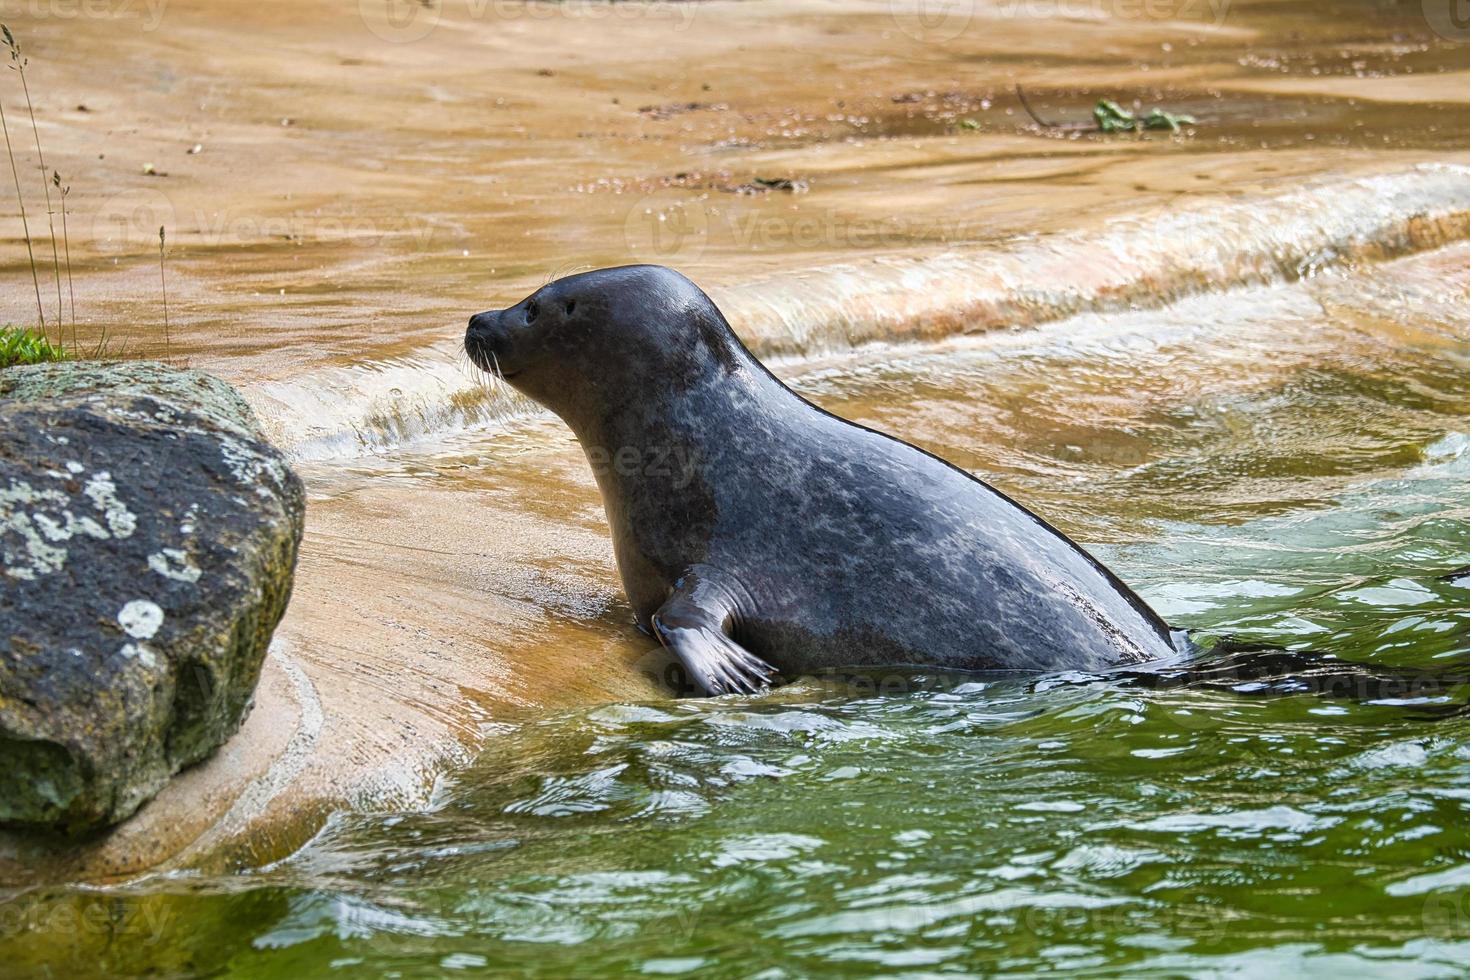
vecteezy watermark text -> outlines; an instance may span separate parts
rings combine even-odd
[[[559,3],[540,0],[451,0],[463,4],[467,19],[476,22],[500,22],[519,19],[542,20],[563,17],[586,21],[615,20],[621,21],[658,20],[668,22],[675,31],[687,30],[695,14],[696,4],[689,2],[618,2],[614,0],[563,0]],[[359,15],[367,30],[375,36],[390,43],[409,43],[426,38],[437,29],[449,0],[358,0]]]
[[[143,32],[152,32],[161,25],[169,0],[22,0],[18,5],[29,17],[39,20],[53,19],[60,20],[97,19],[120,20],[141,20]]]
[[[172,912],[168,905],[149,901],[126,900],[107,896],[97,896],[70,900],[31,900],[23,897],[10,902],[0,902],[0,937],[14,937],[29,933],[40,935],[102,936],[114,939],[125,936],[130,942],[150,945],[161,941],[171,922]]]
[[[698,450],[680,446],[625,446],[614,448],[599,446],[587,446],[585,452],[594,474],[600,477],[611,474],[627,477],[641,477],[651,480],[667,481],[673,489],[683,489],[692,482],[701,465]]]
[[[713,241],[731,242],[743,250],[808,249],[837,246],[874,250],[897,248],[923,243],[966,241],[985,230],[964,220],[909,219],[900,214],[869,219],[816,208],[782,214],[765,213],[732,206],[734,199],[702,197],[675,190],[664,190],[640,199],[625,213],[624,236],[629,255],[645,260],[670,265],[686,264],[700,257]]]
[[[385,216],[346,216],[298,212],[269,215],[224,210],[184,212],[176,208],[168,196],[158,190],[140,189],[118,194],[104,202],[92,216],[92,238],[100,250],[115,252],[128,252],[157,247],[159,227],[167,227],[169,240],[211,246],[251,244],[266,241],[336,243],[372,247],[391,239],[405,239],[419,249],[426,249],[436,229],[433,223],[415,215]]]
[[[889,7],[893,21],[907,35],[925,43],[942,43],[956,39],[966,32],[984,3],[984,19],[990,22],[1011,18],[1025,18],[1038,21],[1055,20],[1166,20],[1207,21],[1217,27],[1224,23],[1233,0],[998,0],[890,0]]]

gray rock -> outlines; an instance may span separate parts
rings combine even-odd
[[[247,711],[271,635],[288,602],[304,517],[303,489],[279,452],[261,439],[248,406],[223,381],[147,363],[94,366],[51,365],[0,371],[0,823],[82,832],[122,821],[156,793],[177,770],[205,758],[237,729]]]
[[[220,425],[236,429],[254,438],[262,437],[258,423],[246,400],[228,384],[220,379],[197,371],[173,368],[157,362],[77,362],[43,364],[0,371],[0,400],[49,400],[65,394],[88,393],[130,394],[157,398],[209,417]]]

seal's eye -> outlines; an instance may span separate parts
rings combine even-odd
[[[575,300],[569,300],[565,305],[565,314],[569,316],[573,314],[576,305]]]
[[[527,303],[526,312],[526,318],[527,322],[531,322],[535,320],[539,313],[539,305],[534,301]]]

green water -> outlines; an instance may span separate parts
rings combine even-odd
[[[425,812],[338,814],[308,846],[272,867],[216,877],[179,874],[109,890],[37,891],[0,907],[4,961],[25,975],[84,976],[97,956],[116,972],[250,977],[503,975],[918,976],[992,973],[1460,976],[1470,963],[1470,716],[1429,717],[1419,705],[1197,689],[1149,690],[1115,679],[901,676],[879,691],[866,679],[806,679],[763,697],[596,706],[507,727],[474,765],[451,776]],[[837,410],[906,434],[996,481],[1091,545],[1177,625],[1407,668],[1447,671],[1470,655],[1470,580],[1441,576],[1470,562],[1470,346],[1457,312],[1402,317],[1324,315],[1323,299],[1348,281],[1205,300],[1170,311],[926,349],[875,352],[796,379],[810,395]],[[88,952],[67,952],[83,931]]]

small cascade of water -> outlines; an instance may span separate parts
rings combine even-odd
[[[1162,213],[1116,219],[1099,230],[1022,240],[1005,247],[877,257],[709,289],[741,336],[757,355],[806,357],[880,341],[928,340],[959,333],[1038,324],[1081,313],[1164,306],[1187,295],[1310,277],[1326,268],[1398,257],[1470,238],[1470,167],[1423,164],[1412,169],[1357,178],[1320,180],[1279,194],[1203,202]],[[464,357],[456,327],[452,336],[412,357],[320,370],[286,380],[256,383],[245,390],[274,440],[298,458],[320,459],[374,452],[419,436],[504,420],[538,411],[532,402],[477,372]]]
[[[253,383],[243,390],[274,442],[298,459],[322,459],[353,456],[389,448],[418,436],[504,420],[538,411],[538,406],[507,385],[474,367],[463,352],[461,339],[457,336],[432,344],[415,355],[317,370],[284,380]]]
[[[1035,324],[1079,313],[1162,306],[1190,294],[1252,284],[1308,278],[1323,268],[1366,261],[1379,261],[1442,246],[1470,235],[1470,168],[1423,165],[1412,170],[1357,179],[1321,181],[1274,197],[1204,202],[1157,215],[1116,219],[1100,233],[1075,233],[1019,242],[1001,250],[953,251],[926,257],[877,258],[751,283],[728,292],[742,336],[763,354],[810,354],[879,340],[932,339],[957,333]]]

